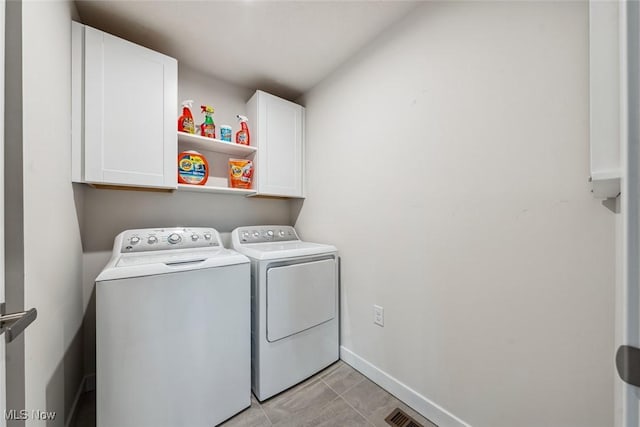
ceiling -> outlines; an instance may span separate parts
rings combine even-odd
[[[407,14],[417,5],[416,1],[274,1],[247,0],[227,1],[169,1],[75,0],[83,23],[177,58],[179,63],[234,84],[252,89],[262,89],[293,100],[311,88],[387,28]]]

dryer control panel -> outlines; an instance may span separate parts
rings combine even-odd
[[[296,232],[294,228],[290,226],[253,226],[251,227],[239,227],[233,231],[233,235],[237,237],[238,241],[242,244],[273,242],[290,241],[299,240]]]
[[[192,227],[187,228],[177,227],[178,228],[141,229],[129,230],[122,233],[116,241],[116,245],[121,253],[128,253],[176,249],[199,248],[222,247],[219,234],[214,228]]]

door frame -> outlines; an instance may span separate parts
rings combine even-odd
[[[622,177],[621,194],[621,215],[618,232],[621,261],[621,276],[619,282],[616,313],[616,346],[625,345],[640,347],[640,76],[640,4],[635,2],[620,1],[620,66],[620,129]],[[615,426],[620,427],[640,427],[640,389],[622,381],[616,372],[615,403]]]
[[[0,301],[5,301],[5,267],[4,269],[5,255],[4,218],[4,141],[5,128],[4,125],[5,111],[5,95],[4,91],[5,77],[5,33],[6,29],[5,20],[5,11],[6,5],[5,0],[0,0]],[[0,336],[0,427],[5,427],[7,423],[6,419],[7,397],[6,376],[5,343],[4,337]]]

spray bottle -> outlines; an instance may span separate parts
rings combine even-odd
[[[214,108],[206,105],[202,105],[201,108],[202,111],[205,115],[205,120],[200,126],[200,132],[201,136],[211,138],[215,138],[215,125],[212,116],[214,112]]]
[[[248,121],[247,117],[240,115],[236,115],[240,123],[241,128],[236,134],[236,143],[244,145],[250,145],[250,137],[249,130],[247,124]]]
[[[193,100],[186,100],[182,102],[182,106],[183,110],[181,115],[178,120],[178,131],[193,134],[195,133],[195,126],[193,117],[190,109],[193,103]]]

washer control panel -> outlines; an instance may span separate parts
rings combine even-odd
[[[192,227],[189,228],[139,229],[126,231],[121,234],[120,253],[128,253],[176,249],[211,247],[222,247],[218,233],[214,228]]]
[[[240,227],[233,231],[237,234],[237,239],[242,244],[273,242],[299,240],[296,232],[294,228],[290,226],[256,226],[252,227]]]

